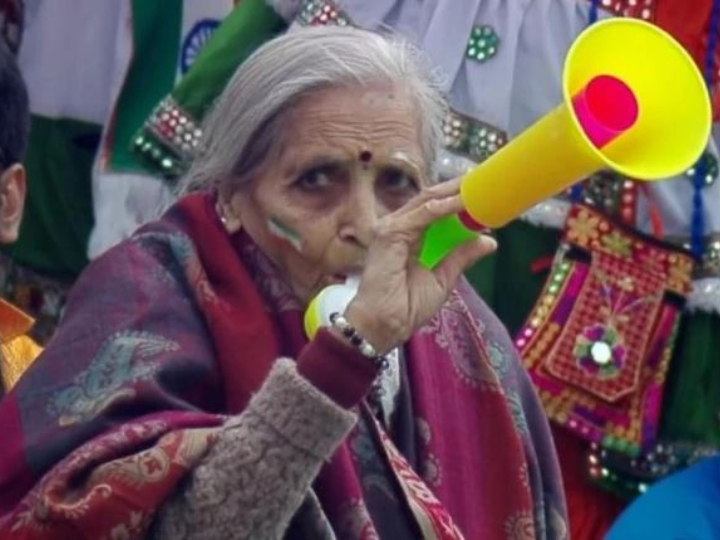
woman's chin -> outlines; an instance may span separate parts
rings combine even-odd
[[[310,302],[327,286],[321,283],[315,285],[311,287],[293,287],[292,290],[295,297],[298,303],[303,309],[307,308]]]
[[[324,289],[332,285],[344,284],[347,280],[347,276],[344,274],[330,274],[324,276],[311,286],[303,286],[296,284],[291,286],[292,291],[298,302],[304,308],[308,306],[312,300],[318,296]]]

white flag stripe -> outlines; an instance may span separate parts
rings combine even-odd
[[[234,6],[233,0],[184,0],[183,5],[183,13],[181,35],[180,53],[181,57],[178,63],[178,80],[183,74],[183,64],[191,63],[194,55],[205,43],[213,29],[208,25],[202,25],[206,21],[212,21],[218,24],[222,22],[232,10]],[[182,61],[185,54],[185,62]]]
[[[129,40],[129,0],[100,1],[96,0],[26,0],[27,16],[25,32],[19,58],[20,65],[28,85],[33,113],[52,118],[69,118],[102,124],[109,113],[112,95],[111,90],[118,77],[117,71],[127,65],[127,58],[122,58],[130,49],[118,45]]]

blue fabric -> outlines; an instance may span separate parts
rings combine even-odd
[[[611,530],[606,540],[630,540],[646,538],[656,540],[720,540],[720,455],[700,462],[686,470],[670,477],[652,487],[647,493],[635,501],[621,516]]]

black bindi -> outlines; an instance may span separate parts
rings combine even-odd
[[[363,163],[367,163],[371,161],[373,156],[371,152],[366,150],[360,153],[359,158]]]

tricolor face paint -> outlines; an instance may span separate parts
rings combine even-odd
[[[299,233],[289,226],[283,223],[280,219],[275,216],[271,216],[268,220],[267,224],[270,232],[273,236],[286,241],[292,245],[298,252],[302,252],[302,240]]]

